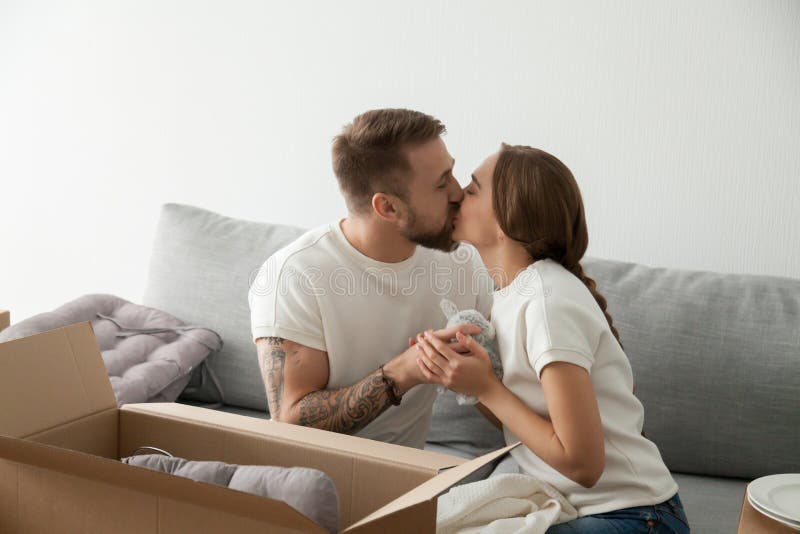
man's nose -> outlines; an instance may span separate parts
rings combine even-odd
[[[464,191],[459,187],[457,187],[454,191],[450,198],[451,203],[460,205],[461,201],[462,202],[465,195]]]

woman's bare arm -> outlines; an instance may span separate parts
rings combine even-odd
[[[535,454],[566,477],[587,488],[592,487],[600,477],[605,467],[605,451],[604,438],[599,410],[589,374],[581,367],[570,363],[557,361],[549,364],[542,370],[541,379],[550,418],[546,419],[533,411],[499,381],[481,397],[481,403],[494,414]]]
[[[482,414],[496,427],[502,431],[502,423],[488,408],[479,402],[475,405]]]

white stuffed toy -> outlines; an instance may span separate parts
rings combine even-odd
[[[471,309],[459,311],[454,303],[445,298],[440,301],[440,306],[448,320],[446,327],[464,324],[475,324],[481,327],[481,333],[470,336],[486,350],[490,358],[493,370],[497,377],[502,380],[503,374],[502,364],[499,355],[495,330],[492,324],[477,310]],[[478,398],[456,393],[458,405],[472,405],[477,404]],[[439,394],[445,393],[449,389],[439,384],[437,390]],[[457,341],[454,337],[453,341]]]

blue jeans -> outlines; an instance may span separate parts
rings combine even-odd
[[[659,504],[626,508],[608,512],[580,517],[571,521],[551,526],[546,532],[550,534],[567,534],[590,533],[604,534],[629,533],[650,533],[654,534],[669,533],[683,534],[691,532],[679,497],[677,493],[672,498]]]

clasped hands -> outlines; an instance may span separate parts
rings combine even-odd
[[[418,355],[416,361],[426,383],[439,384],[455,392],[480,398],[498,379],[493,370],[490,358],[487,352],[470,334],[479,334],[482,328],[473,324],[462,324],[436,331],[430,330],[417,334],[416,338],[409,338],[409,347],[416,345]],[[456,341],[450,341],[455,337]]]

